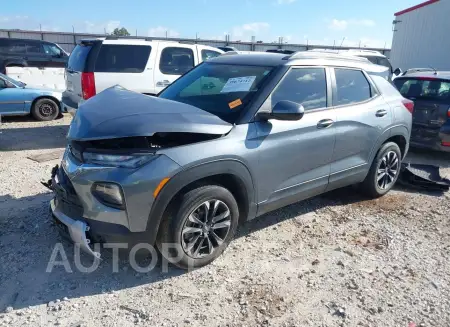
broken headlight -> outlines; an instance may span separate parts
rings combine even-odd
[[[90,152],[84,152],[83,155],[84,162],[94,164],[108,166],[117,167],[132,168],[136,168],[142,166],[157,157],[153,154],[133,154],[129,155],[113,154],[106,154]]]

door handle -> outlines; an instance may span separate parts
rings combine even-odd
[[[388,114],[387,110],[382,109],[384,110],[379,110],[376,112],[376,116],[378,117],[382,117]]]
[[[317,128],[321,129],[322,128],[327,128],[331,126],[332,124],[333,126],[334,121],[330,119],[322,119],[324,120],[320,120],[317,124]]]
[[[168,80],[164,80],[162,81],[158,81],[156,84],[156,86],[161,87],[165,87],[170,85],[172,83]]]

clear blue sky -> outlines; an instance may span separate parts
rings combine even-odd
[[[394,12],[419,4],[422,0],[379,0],[375,1],[353,0],[180,0],[161,1],[153,0],[70,0],[49,0],[43,1],[29,0],[13,1],[3,0],[0,13],[0,28],[15,28],[39,30],[40,23],[43,30],[71,31],[73,26],[76,32],[109,32],[116,27],[126,27],[133,36],[137,30],[139,35],[152,36],[164,36],[167,30],[168,36],[195,37],[197,32],[200,38],[224,39],[224,35],[228,33],[233,40],[250,41],[252,34],[259,40],[269,42],[277,40],[279,36],[283,36],[285,41],[296,43],[305,43],[307,39],[310,44],[334,44],[340,44],[345,36],[344,45],[356,45],[361,41],[362,45],[382,47],[385,43],[390,46],[392,37],[391,26]]]

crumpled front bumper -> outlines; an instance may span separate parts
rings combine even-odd
[[[87,237],[87,233],[90,229],[88,225],[84,222],[80,220],[75,220],[69,217],[59,210],[57,206],[57,198],[50,200],[50,206],[53,216],[61,223],[65,226],[66,230],[72,241],[80,247],[84,251],[92,255],[97,258],[100,258],[100,253],[93,251],[90,246],[91,240]]]

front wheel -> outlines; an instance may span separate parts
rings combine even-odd
[[[190,191],[182,196],[179,207],[171,217],[167,217],[161,224],[157,244],[160,251],[165,258],[179,267],[185,269],[199,268],[210,263],[222,254],[234,236],[239,220],[239,213],[238,206],[234,197],[227,189],[217,185],[207,185]]]
[[[390,191],[399,177],[401,166],[401,152],[399,146],[393,142],[388,142],[383,145],[378,152],[373,162],[368,174],[362,184],[362,190],[368,195],[374,198],[380,197]]]
[[[59,107],[57,103],[51,99],[47,98],[41,98],[36,101],[31,109],[31,113],[34,118],[39,121],[49,121],[53,120],[58,117],[60,110],[59,112]]]

